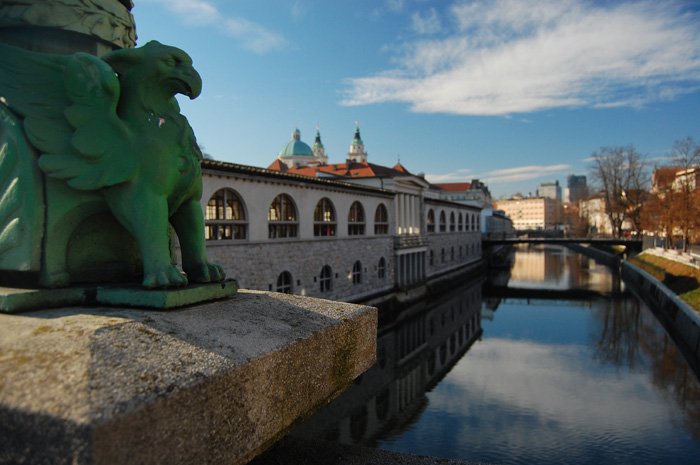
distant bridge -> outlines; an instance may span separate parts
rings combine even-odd
[[[515,288],[504,286],[485,285],[483,292],[483,298],[496,297],[506,299],[547,300],[582,300],[613,299],[626,298],[629,294],[615,290],[611,292],[605,293],[596,290],[586,289],[541,289]]]
[[[532,238],[524,237],[518,237],[516,238],[507,238],[497,239],[493,238],[485,239],[482,242],[484,247],[495,245],[536,244],[560,244],[558,245],[575,244],[606,245],[607,246],[620,245],[625,246],[626,251],[633,251],[640,252],[642,249],[642,240],[620,239],[615,239],[611,238],[605,239],[579,238],[543,237]]]

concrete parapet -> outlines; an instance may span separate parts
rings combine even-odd
[[[597,262],[614,269],[620,268],[621,258],[595,248],[595,247],[586,246],[579,244],[573,243],[571,244],[566,244],[566,247],[577,252],[594,259]]]
[[[668,326],[679,335],[681,340],[686,344],[688,349],[696,359],[700,359],[700,316],[697,311],[671,291],[662,283],[645,271],[628,262],[622,262],[622,276],[624,280],[638,291],[642,293],[642,297],[660,312],[660,316],[664,322]]]
[[[615,269],[619,270],[625,283],[636,292],[639,297],[648,304],[669,332],[686,359],[698,376],[700,376],[700,325],[700,314],[653,276],[629,262],[594,248],[573,244],[566,246],[571,249],[594,259],[598,262]]]
[[[132,464],[219,463],[237,464],[249,461],[350,385],[353,379],[375,363],[377,311],[371,307],[265,292],[240,291],[236,297],[174,311],[151,311],[115,308],[64,308],[0,316],[0,463]]]

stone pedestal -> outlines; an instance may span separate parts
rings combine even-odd
[[[111,308],[64,308],[0,316],[0,463],[133,464],[215,463],[237,464],[249,461],[338,394],[375,362],[377,313],[375,308],[272,293],[241,291],[233,298],[178,310],[157,311]]]

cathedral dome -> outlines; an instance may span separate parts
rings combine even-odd
[[[300,140],[300,131],[296,128],[292,134],[292,140],[287,143],[281,150],[279,153],[278,158],[289,158],[297,156],[306,156],[313,157],[314,154],[311,148],[305,143]]]

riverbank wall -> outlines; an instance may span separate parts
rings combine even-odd
[[[696,374],[700,377],[700,366],[698,362],[700,358],[700,314],[654,277],[631,263],[601,250],[576,244],[567,246],[572,250],[592,258],[597,262],[618,270],[624,282],[634,294],[647,304],[671,335],[686,359]]]

